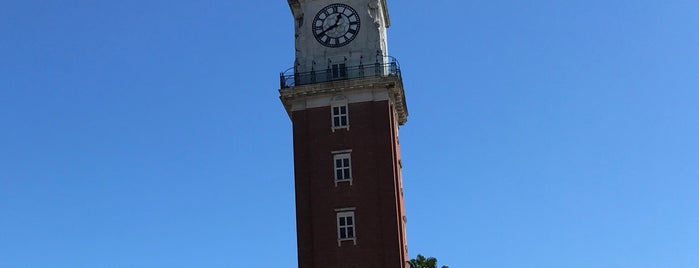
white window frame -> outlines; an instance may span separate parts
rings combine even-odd
[[[355,208],[347,208],[343,209],[336,209],[337,214],[336,215],[337,231],[338,247],[341,247],[343,241],[352,241],[355,246],[357,244],[357,232],[356,223]],[[343,229],[344,230],[345,238],[342,237]]]
[[[335,104],[331,106],[331,124],[333,132],[337,129],[348,129],[349,131],[349,108],[347,103],[342,103],[338,104]],[[336,126],[335,122],[337,118],[338,123]],[[344,119],[344,125],[342,124],[343,117]],[[344,109],[344,113],[342,113],[343,107]],[[335,112],[337,109],[337,113]]]
[[[333,170],[333,174],[335,186],[342,182],[349,182],[352,186],[352,167],[351,150],[344,150],[340,151],[336,151],[332,152],[333,156],[333,164],[332,162]],[[341,177],[337,175],[340,171]],[[342,161],[338,164],[338,161]]]

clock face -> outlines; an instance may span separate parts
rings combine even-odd
[[[339,47],[349,44],[357,35],[360,28],[360,19],[358,13],[350,6],[343,4],[332,4],[320,10],[315,17],[312,26],[312,30],[315,37],[318,42],[327,47]]]

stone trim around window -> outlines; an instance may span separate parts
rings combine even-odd
[[[356,221],[354,208],[350,208],[353,210],[347,210],[341,211],[336,213],[337,223],[337,227],[338,247],[341,247],[343,241],[352,241],[355,246],[357,244],[356,237]]]
[[[349,110],[348,101],[346,97],[342,96],[337,96],[332,99],[331,104],[331,128],[334,133],[338,129],[344,129],[349,130]]]
[[[351,150],[349,151],[344,151],[340,153],[333,153],[333,169],[335,186],[337,187],[339,183],[346,182],[350,183],[352,186],[352,178],[351,155]]]

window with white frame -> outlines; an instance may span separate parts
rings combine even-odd
[[[332,125],[333,129],[342,128],[348,128],[349,124],[348,119],[348,108],[347,104],[343,104],[339,105],[333,105],[331,109],[332,111]]]
[[[343,153],[335,153],[333,159],[334,170],[335,178],[335,182],[351,182],[352,177],[351,170],[351,157],[350,152],[345,152]]]
[[[338,240],[338,244],[341,245],[340,242],[345,241],[351,240],[356,244],[355,220],[355,216],[354,211],[342,211],[337,213],[337,220]]]

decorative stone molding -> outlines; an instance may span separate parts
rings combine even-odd
[[[333,98],[340,94],[347,98],[349,103],[367,101],[389,100],[394,107],[396,111],[398,122],[401,125],[406,124],[408,113],[402,79],[398,76],[387,76],[385,77],[373,77],[325,82],[300,86],[289,88],[280,89],[280,98],[289,116],[295,111],[300,110],[317,107],[330,106]]]

